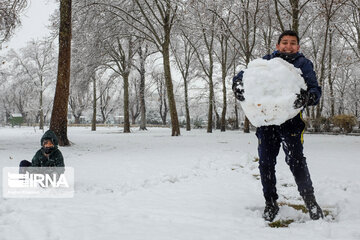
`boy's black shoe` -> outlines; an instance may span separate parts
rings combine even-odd
[[[307,208],[309,212],[310,218],[313,220],[317,220],[321,218],[324,218],[322,210],[318,204],[317,203],[314,195],[307,195],[303,196],[304,201]]]
[[[279,210],[279,208],[276,201],[274,200],[270,201],[266,201],[265,210],[264,208],[263,218],[267,221],[272,222],[276,216]]]

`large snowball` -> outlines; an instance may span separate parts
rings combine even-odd
[[[239,88],[244,88],[244,93],[245,101],[241,102],[241,106],[249,120],[255,127],[270,125],[279,125],[292,118],[298,114],[301,109],[294,109],[293,105],[296,98],[296,94],[299,93],[301,88],[306,90],[307,88],[303,78],[301,76],[302,71],[280,58],[275,58],[270,60],[258,59],[253,60],[248,64],[248,68],[244,71],[243,80],[244,86]]]

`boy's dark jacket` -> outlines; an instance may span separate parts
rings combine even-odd
[[[294,54],[291,59],[284,59],[295,66],[293,67],[300,68],[302,72],[302,76],[304,79],[307,86],[307,91],[311,92],[309,93],[314,93],[316,97],[312,105],[316,105],[319,101],[321,96],[321,88],[318,84],[317,80],[316,75],[313,69],[313,65],[311,61],[304,56],[303,54],[298,52],[299,53]],[[280,57],[279,51],[275,51],[271,54],[267,55],[262,58],[268,60],[278,57]],[[241,80],[242,80],[243,75],[243,71],[241,71],[238,75],[233,78],[233,85],[234,87],[236,81]]]
[[[37,151],[35,155],[32,160],[32,167],[65,167],[64,162],[62,154],[58,148],[58,141],[57,137],[53,131],[49,130],[44,133],[44,134],[41,139],[41,146],[43,146],[43,143],[45,139],[49,139],[53,142],[54,146],[55,149],[51,152],[48,158],[44,155],[43,148]]]

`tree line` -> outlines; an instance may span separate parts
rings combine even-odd
[[[152,115],[159,116],[166,125],[168,115],[172,136],[180,136],[180,114],[187,130],[191,130],[191,121],[202,118],[209,134],[215,127],[224,131],[230,122],[236,127],[244,119],[244,132],[250,132],[250,124],[237,103],[231,90],[232,77],[239,71],[246,68],[249,62],[273,51],[279,34],[284,30],[291,29],[299,32],[301,51],[313,61],[318,80],[323,90],[323,95],[318,106],[308,108],[305,112],[308,118],[314,120],[342,114],[349,114],[359,118],[359,88],[358,69],[360,57],[360,13],[358,0],[257,0],[253,1],[247,0],[130,0],[61,0],[59,6],[66,6],[52,16],[52,36],[41,41],[30,42],[27,47],[18,51],[10,51],[5,57],[1,69],[2,107],[5,115],[17,111],[39,123],[41,128],[52,108],[51,127],[59,129],[57,133],[66,136],[67,114],[71,113],[77,121],[87,110],[92,112],[92,130],[96,130],[96,124],[99,114],[104,122],[114,112],[121,112],[124,118],[124,132],[130,132],[130,125],[138,121],[141,129],[146,129],[147,119]],[[57,60],[54,39],[59,39],[59,55]],[[62,47],[67,48],[67,53],[61,56]],[[61,37],[67,37],[67,42],[62,42]],[[60,19],[68,17],[67,23]]]

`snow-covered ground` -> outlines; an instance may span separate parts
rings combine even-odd
[[[95,132],[91,132],[89,128],[69,128],[69,138],[74,144],[70,147],[60,147],[65,159],[65,164],[75,168],[75,197],[67,199],[0,199],[0,240],[29,239],[33,240],[72,239],[139,239],[143,240],[180,239],[188,240],[213,239],[229,240],[234,239],[274,239],[278,240],[315,239],[360,239],[360,150],[360,137],[346,136],[305,135],[305,152],[319,204],[331,212],[331,216],[319,221],[311,221],[307,215],[286,205],[281,206],[279,216],[274,220],[290,218],[296,220],[286,228],[271,228],[261,217],[264,205],[257,165],[254,161],[257,155],[257,140],[253,133],[249,134],[234,131],[207,133],[203,130],[182,131],[182,137],[170,137],[170,129],[153,128],[143,133],[136,129],[130,134],[124,134],[120,128],[100,128]],[[0,128],[0,167],[14,167],[23,159],[31,159],[40,145],[41,131],[33,128]],[[291,173],[284,161],[284,154],[280,153],[277,167],[279,202],[301,204]]]

